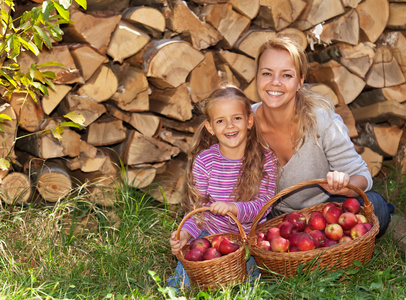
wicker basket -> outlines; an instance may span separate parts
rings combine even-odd
[[[243,228],[237,218],[233,214],[229,213],[227,215],[231,217],[236,223],[240,233],[224,233],[205,236],[210,242],[216,235],[223,235],[240,245],[239,249],[234,252],[215,259],[204,261],[189,261],[184,258],[184,254],[189,249],[189,245],[185,245],[177,255],[177,257],[184,267],[190,279],[192,285],[202,290],[214,289],[225,285],[242,283],[247,276],[246,259],[245,261],[246,251],[245,247],[247,238]],[[184,217],[177,230],[176,235],[176,239],[179,240],[181,228],[188,218],[197,213],[209,210],[209,207],[201,207],[189,213]]]
[[[283,190],[268,201],[258,214],[253,222],[252,228],[247,238],[248,247],[251,253],[254,257],[260,269],[262,276],[279,275],[288,277],[296,275],[296,269],[299,265],[314,261],[307,266],[313,270],[317,267],[321,268],[328,267],[334,267],[340,269],[346,268],[352,266],[354,260],[366,263],[371,259],[375,243],[375,237],[379,230],[379,222],[373,211],[373,205],[362,190],[350,184],[346,186],[361,195],[364,201],[364,205],[359,212],[366,216],[368,222],[372,224],[372,228],[363,236],[351,241],[335,245],[329,248],[318,248],[313,250],[288,253],[281,253],[273,252],[262,249],[257,246],[257,241],[256,232],[262,232],[266,233],[269,228],[273,227],[282,222],[284,215],[279,216],[273,219],[267,221],[257,226],[259,221],[268,208],[281,197],[293,191],[303,187],[328,182],[324,179],[316,179],[303,182]],[[314,210],[321,210],[327,203],[322,203],[298,211],[298,212],[307,213]],[[341,208],[342,204],[336,202]]]

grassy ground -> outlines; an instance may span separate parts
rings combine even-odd
[[[119,182],[115,189],[116,207],[103,209],[87,201],[86,188],[72,191],[72,196],[53,207],[41,208],[30,206],[4,206],[0,211],[0,299],[404,299],[406,295],[406,254],[397,246],[397,242],[389,232],[376,241],[373,258],[368,267],[358,263],[347,270],[319,270],[309,273],[301,271],[297,277],[262,280],[252,287],[244,285],[221,289],[210,293],[193,290],[174,295],[172,290],[165,287],[165,282],[172,272],[177,260],[170,253],[168,242],[169,233],[177,228],[181,215],[128,186],[125,182]],[[389,175],[376,180],[376,189],[387,196],[388,200],[397,205],[397,213],[404,213],[406,194],[406,178],[397,173],[395,167]]]

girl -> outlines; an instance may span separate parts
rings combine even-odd
[[[265,146],[251,109],[251,103],[241,90],[231,85],[224,85],[213,91],[205,101],[204,112],[206,119],[199,127],[194,136],[189,153],[186,175],[186,184],[182,201],[182,206],[186,213],[205,205],[210,207],[210,212],[205,212],[202,216],[188,219],[182,228],[180,234],[180,240],[175,240],[175,231],[170,238],[170,246],[175,256],[190,238],[225,232],[238,232],[238,227],[226,214],[230,212],[235,215],[242,225],[246,233],[249,233],[252,222],[260,210],[275,193],[276,177],[276,156]],[[188,285],[190,282],[180,261],[173,277],[167,282],[172,286]],[[252,257],[248,263],[247,270],[252,270],[256,260]],[[253,276],[260,274],[256,272]]]
[[[278,158],[279,168],[279,174],[278,189],[281,190],[303,181],[311,179],[326,178],[328,183],[321,186],[310,187],[285,196],[280,202],[274,205],[270,217],[329,201],[342,202],[348,197],[358,197],[359,195],[345,186],[349,183],[365,191],[368,198],[374,205],[374,211],[379,220],[380,226],[379,236],[384,233],[389,223],[394,206],[386,202],[380,194],[370,190],[373,183],[371,175],[365,162],[360,155],[356,152],[348,134],[348,130],[340,116],[334,112],[334,107],[328,99],[310,91],[304,84],[305,77],[308,67],[305,53],[298,44],[288,37],[275,37],[269,39],[262,47],[257,58],[257,69],[256,80],[258,96],[263,101],[253,105],[253,110],[258,118],[263,135],[267,143],[273,150]],[[363,206],[363,199],[359,196],[359,200]]]

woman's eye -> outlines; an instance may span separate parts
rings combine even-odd
[[[293,78],[293,75],[289,74],[285,74],[284,76],[288,78]]]

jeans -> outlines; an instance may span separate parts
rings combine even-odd
[[[174,275],[170,277],[167,281],[168,286],[173,287],[178,290],[178,288],[189,288],[191,283],[190,279],[185,270],[181,262],[179,260],[176,269]],[[259,277],[260,273],[255,260],[252,255],[249,260],[246,262],[248,275],[248,278],[252,283]],[[210,234],[206,231],[202,231],[204,232],[198,237],[202,237]]]
[[[369,201],[373,204],[374,208],[374,213],[377,217],[379,221],[379,225],[380,229],[377,238],[381,237],[386,231],[391,220],[392,215],[396,207],[392,204],[387,202],[383,196],[378,193],[374,191],[370,190],[371,191],[365,192],[365,193]],[[336,202],[341,203],[345,201],[348,197],[336,195],[332,195],[328,201],[329,202]],[[359,201],[361,205],[364,205],[364,199],[360,196],[356,198]]]

